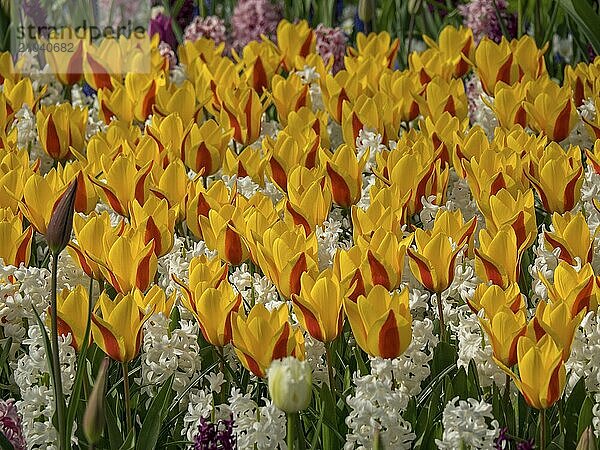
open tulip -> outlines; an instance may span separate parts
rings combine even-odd
[[[66,188],[64,185],[56,186],[52,186],[45,177],[35,173],[26,181],[23,191],[23,201],[18,204],[23,214],[36,230],[41,234],[46,234],[48,225],[51,219],[52,214]]]
[[[355,338],[359,347],[370,355],[385,358],[396,358],[404,353],[412,339],[412,318],[409,307],[409,296],[408,289],[404,289],[401,293],[390,294],[388,290],[382,286],[375,286],[367,296],[360,295],[355,303],[348,299],[344,300],[345,309]]]
[[[343,293],[338,280],[328,268],[316,277],[308,273],[304,273],[301,278],[301,290],[299,294],[292,294],[294,310],[301,326],[310,333],[312,337],[322,342],[330,342],[337,338],[341,332],[344,318],[343,305]]]
[[[45,152],[51,157],[56,160],[63,160],[67,158],[71,155],[71,146],[78,151],[83,151],[88,112],[87,109],[75,108],[70,103],[63,103],[59,105],[47,106],[42,107],[36,114],[36,121],[40,142]]]
[[[262,303],[257,303],[250,311],[246,317],[237,313],[233,313],[231,320],[233,335],[233,343],[235,351],[243,365],[255,375],[262,378],[266,377],[266,372],[272,361],[289,356],[293,356],[299,359],[304,360],[304,339],[300,328],[293,327],[289,321],[287,304],[270,311]]]
[[[581,311],[596,310],[598,305],[597,292],[594,273],[590,263],[586,263],[579,270],[564,261],[560,261],[554,272],[553,283],[551,283],[542,276],[540,278],[547,288],[548,297],[551,302],[565,302],[569,308],[572,317],[575,317]]]
[[[546,243],[547,249],[560,248],[559,258],[571,265],[577,265],[576,257],[582,263],[592,262],[593,253],[593,240],[585,218],[581,212],[575,214],[568,212],[562,214],[554,213],[552,216],[552,222],[554,231],[545,231],[544,236]]]
[[[535,338],[539,340],[545,334],[549,334],[557,345],[563,350],[563,358],[565,361],[569,358],[574,335],[587,311],[582,309],[578,314],[572,316],[570,308],[567,303],[562,301],[550,302],[540,301],[536,308],[536,313],[532,321]]]
[[[505,289],[497,285],[489,285],[482,283],[477,286],[472,298],[467,300],[467,304],[474,314],[478,314],[482,308],[488,317],[492,317],[497,313],[499,309],[505,306],[515,313],[525,307],[525,301],[523,296],[517,283],[512,283]]]
[[[514,380],[515,384],[524,397],[528,405],[539,410],[548,408],[561,398],[566,382],[566,372],[562,350],[554,341],[550,335],[544,335],[539,342],[526,336],[521,337],[517,345],[517,356],[519,372],[518,377],[504,365],[500,364],[501,368]]]
[[[303,66],[296,67],[295,62],[297,57],[304,58],[310,54],[315,52],[316,44],[316,37],[314,32],[310,27],[306,20],[301,20],[296,23],[291,23],[284,19],[277,25],[277,43],[282,55],[284,59],[284,64],[287,71],[291,72],[293,68],[301,69]]]
[[[433,292],[440,293],[447,289],[454,279],[454,272],[456,259],[461,249],[460,245],[453,249],[450,237],[443,232],[431,233],[417,229],[414,236],[415,238],[416,249],[408,248],[409,265],[413,274],[425,288]]]
[[[232,287],[229,282],[225,281],[220,283],[217,287],[210,287],[210,283],[200,283],[190,284],[190,288],[183,286],[183,303],[185,307],[193,313],[197,320],[204,339],[213,345],[222,347],[231,342],[232,336],[232,327],[231,322],[233,312],[237,313],[242,303],[242,299],[241,294],[235,294]],[[194,291],[190,290],[195,287]]]
[[[533,244],[537,236],[537,229],[535,212],[533,191],[530,189],[524,194],[519,190],[514,197],[507,189],[502,189],[489,198],[490,213],[486,219],[486,226],[492,232],[497,231],[505,225],[510,225],[515,232],[517,239],[517,246],[527,248]]]
[[[92,332],[95,342],[108,356],[117,361],[126,363],[133,360],[139,353],[142,341],[143,325],[153,312],[153,308],[147,312],[141,309],[139,305],[143,302],[144,294],[138,290],[125,294],[118,294],[114,300],[110,300],[105,291],[99,296],[97,309],[101,314],[94,312],[92,316]]]

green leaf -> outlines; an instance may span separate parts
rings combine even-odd
[[[578,422],[580,409],[585,400],[586,394],[585,381],[582,377],[576,384],[566,402],[564,414],[565,432],[565,448],[575,448],[578,440]]]
[[[6,342],[4,346],[0,355],[0,375],[1,377],[4,368],[7,363],[8,355],[9,357],[9,352],[13,342],[12,337],[9,337]]]
[[[105,417],[108,437],[111,449],[119,449],[123,444],[122,428],[116,414],[117,410],[117,402],[115,397],[107,395],[106,398],[106,402]]]
[[[586,0],[559,0],[560,4],[567,14],[577,23],[580,28],[582,33],[590,43],[597,54],[600,53],[600,28],[598,25],[600,22],[600,17]]]
[[[594,403],[590,397],[586,397],[580,410],[577,429],[577,440],[581,436],[584,431],[588,426],[592,425],[592,421],[593,415],[592,410]]]
[[[154,397],[149,407],[148,412],[143,422],[136,448],[138,450],[149,450],[155,448],[158,440],[162,423],[167,415],[172,393],[171,388],[173,379],[172,375],[168,381],[164,383],[156,397]]]
[[[135,443],[135,431],[133,428],[128,434],[126,439],[125,441],[119,449],[120,450],[133,450],[136,448]],[[151,450],[151,448],[146,449]]]
[[[5,450],[14,450],[14,448],[10,441],[8,440],[2,432],[0,432],[0,449]]]

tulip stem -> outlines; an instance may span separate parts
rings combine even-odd
[[[546,448],[545,442],[546,434],[546,411],[547,410],[543,409],[540,412],[540,416],[539,431],[540,435],[539,437],[540,447],[539,445],[540,450],[545,450]]]
[[[334,383],[335,379],[334,379],[332,363],[331,352],[331,347],[332,343],[330,342],[325,344],[325,348],[326,358],[328,373],[329,383],[330,389],[333,394],[335,394],[335,387]]]
[[[59,344],[58,335],[57,300],[57,287],[58,265],[58,257],[60,252],[54,252],[53,255],[51,273],[51,344],[53,367],[53,379],[55,402],[57,413],[57,430],[59,438],[59,450],[65,450],[67,447],[66,436],[64,435],[65,419],[65,407],[60,364]]]
[[[128,434],[130,433],[132,428],[131,411],[130,397],[129,380],[129,375],[128,366],[127,362],[122,362],[122,367],[124,383],[124,395],[125,409],[127,429]]]
[[[440,340],[444,342],[446,341],[446,330],[443,312],[442,296],[441,292],[437,292],[436,295],[438,312],[440,329]]]
[[[296,419],[297,413],[287,413],[287,446],[288,450],[294,450],[296,441]]]
[[[507,374],[505,374],[505,387],[503,397],[504,397],[505,407],[510,401],[510,385],[511,379],[509,375]]]

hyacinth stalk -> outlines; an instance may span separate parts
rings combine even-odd
[[[73,223],[74,207],[77,189],[77,178],[75,178],[60,199],[53,212],[46,233],[46,238],[52,257],[51,282],[51,329],[52,373],[57,419],[57,430],[59,438],[59,450],[67,449],[67,437],[65,433],[66,423],[65,411],[66,407],[62,382],[58,333],[57,293],[58,261],[59,255],[66,248],[71,236]]]

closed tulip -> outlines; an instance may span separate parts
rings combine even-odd
[[[143,233],[145,245],[154,240],[154,251],[157,257],[165,256],[172,248],[174,243],[175,211],[169,208],[168,203],[165,199],[160,200],[156,197],[150,197],[148,201],[142,206],[135,200],[131,203],[130,208],[131,227]]]
[[[330,342],[337,338],[341,332],[344,320],[343,303],[343,293],[338,280],[329,268],[317,276],[307,273],[302,274],[301,281],[301,290],[299,294],[292,294],[294,310],[301,326],[310,333],[312,337],[322,342]]]
[[[87,325],[89,304],[90,299],[87,290],[83,286],[79,285],[72,290],[66,289],[58,293],[57,300],[57,315],[58,331],[59,335],[65,336],[71,333],[72,341],[72,345],[76,351],[79,351],[84,343],[84,339]]]
[[[70,103],[62,103],[62,104],[43,107],[36,113],[36,122],[41,146],[48,155],[56,160],[63,160],[71,156],[71,146],[78,151],[83,151],[88,112],[87,109],[75,108]]]
[[[475,249],[476,261],[475,268],[477,274],[481,280],[490,281],[494,284],[504,288],[508,287],[511,283],[518,282],[519,266],[523,248],[518,248],[516,236],[514,230],[509,226],[505,226],[496,233],[492,233],[487,230],[481,230],[479,234],[480,245],[479,249]]]
[[[28,226],[24,231],[21,218],[13,213],[10,209],[0,210],[0,257],[3,261],[5,265],[11,265],[18,267],[22,264],[28,265],[31,252],[31,248],[33,233],[33,226]]]
[[[492,346],[493,354],[494,358],[506,366],[511,367],[517,363],[517,346],[520,338],[526,334],[527,328],[527,321],[523,308],[514,313],[508,306],[504,305],[498,308],[492,316],[488,316],[486,311],[486,317],[478,319],[489,338]]]
[[[545,231],[544,236],[546,243],[546,247],[550,250],[556,248],[560,249],[559,259],[564,261],[571,265],[577,265],[576,257],[582,263],[592,262],[593,253],[593,240],[585,218],[581,212],[575,214],[567,212],[563,214],[555,213],[552,216],[553,231]]]
[[[344,208],[348,208],[359,201],[362,193],[362,174],[370,152],[366,152],[359,160],[352,147],[342,144],[332,155],[323,150],[321,154],[325,165],[334,203]]]
[[[292,326],[289,321],[287,304],[270,311],[262,303],[257,303],[250,311],[246,317],[235,312],[232,316],[233,346],[238,357],[243,365],[255,375],[262,378],[266,377],[266,372],[272,361],[289,356],[293,356],[299,359],[304,360],[304,340],[301,330]]]
[[[578,270],[574,267],[564,261],[560,261],[554,272],[553,283],[551,283],[542,276],[540,278],[547,288],[548,297],[551,302],[565,302],[569,308],[572,317],[574,317],[582,311],[596,310],[598,305],[597,292],[594,273],[591,264],[587,263]]]
[[[396,358],[404,353],[412,339],[412,318],[409,307],[409,294],[406,288],[400,293],[390,294],[388,290],[382,286],[375,286],[367,296],[359,296],[356,302],[345,298],[344,304],[347,316],[351,326],[353,334],[360,348],[371,356],[386,358]]]

